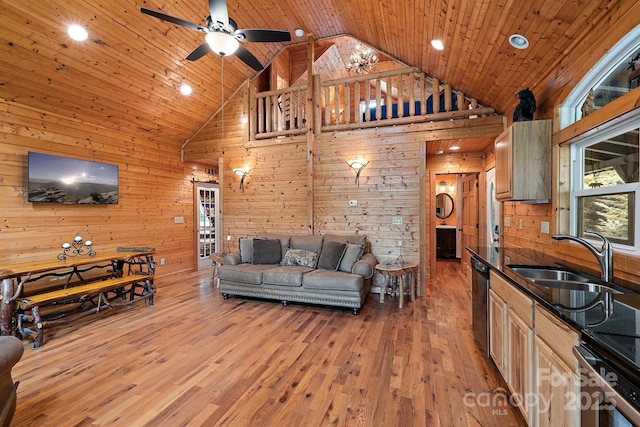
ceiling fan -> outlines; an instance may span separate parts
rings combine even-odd
[[[206,27],[157,11],[143,7],[139,8],[142,13],[206,34],[204,43],[199,46],[188,55],[186,59],[192,61],[199,59],[208,53],[213,52],[223,57],[234,54],[245,63],[256,71],[260,71],[264,68],[254,55],[238,42],[282,42],[291,40],[291,36],[288,31],[261,29],[238,29],[235,21],[228,16],[228,11],[226,0],[208,0],[210,15],[206,20]]]

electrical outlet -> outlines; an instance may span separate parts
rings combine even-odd
[[[541,233],[548,234],[549,234],[550,230],[550,227],[549,222],[545,221],[542,221],[541,224]]]
[[[402,217],[393,217],[392,220],[392,224],[395,225],[401,225],[403,224],[403,220]]]
[[[162,258],[160,260],[160,265],[164,266],[165,264],[165,260],[166,259]]]
[[[523,219],[520,219],[519,222],[519,229],[522,230],[524,226],[524,224]]]
[[[357,207],[358,205],[358,204],[357,200],[349,200],[349,203],[348,203],[350,207]]]

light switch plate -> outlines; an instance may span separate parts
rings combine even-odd
[[[175,218],[174,216],[174,223],[176,224],[180,224],[184,223],[184,217],[180,216],[176,216]]]
[[[403,224],[403,220],[402,217],[393,217],[392,220],[392,224],[395,225],[401,225]]]
[[[541,233],[548,234],[549,234],[550,230],[550,227],[549,222],[545,221],[542,221],[541,224]]]

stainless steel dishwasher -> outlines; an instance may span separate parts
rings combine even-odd
[[[478,258],[472,256],[471,260],[472,272],[472,325],[474,337],[483,354],[487,357],[489,357],[489,317],[488,301],[489,287],[489,267]]]

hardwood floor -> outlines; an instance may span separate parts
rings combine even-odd
[[[523,419],[512,406],[491,406],[485,401],[504,396],[504,386],[491,362],[480,355],[472,339],[470,327],[470,299],[458,263],[438,262],[439,278],[429,284],[427,296],[398,309],[397,298],[388,296],[382,305],[375,294],[370,295],[358,317],[347,310],[292,304],[285,308],[275,302],[241,299],[224,300],[210,281],[210,272],[157,281],[158,292],[153,307],[140,304],[107,316],[91,317],[68,326],[46,329],[44,347],[32,351],[31,342],[25,341],[25,354],[13,371],[14,380],[20,381],[17,407],[12,426],[305,426],[343,425],[375,426],[525,426]]]

